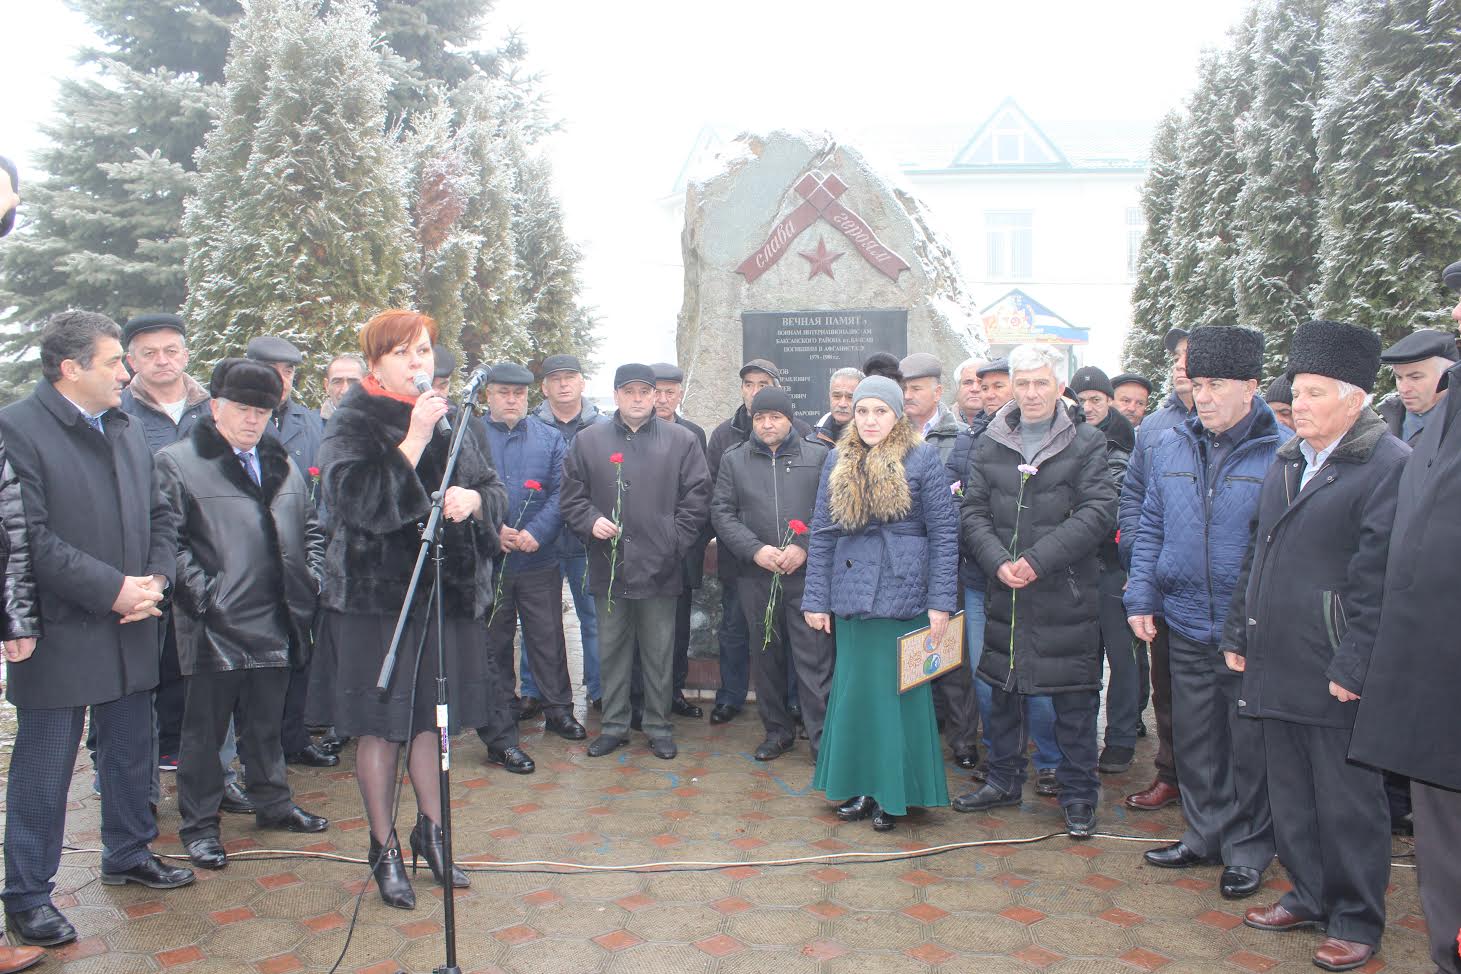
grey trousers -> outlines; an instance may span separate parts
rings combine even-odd
[[[1200,855],[1220,857],[1224,865],[1265,870],[1276,854],[1268,796],[1263,721],[1237,714],[1242,675],[1229,670],[1216,646],[1189,641],[1174,630],[1169,635],[1174,757],[1182,791],[1182,806],[1188,827],[1181,841]]]
[[[1295,887],[1279,901],[1292,915],[1325,920],[1326,936],[1377,946],[1384,929],[1386,887],[1389,881],[1391,846],[1388,809],[1381,772],[1347,762],[1351,731],[1346,728],[1323,727],[1273,719],[1262,719],[1277,853]]]
[[[793,661],[799,701],[813,756],[818,754],[832,679],[836,643],[830,634],[809,628],[803,619],[801,604],[805,580],[804,573],[784,576],[774,612],[774,636],[767,645],[764,632],[764,618],[770,595],[772,575],[764,573],[741,577],[738,582],[739,599],[750,635],[751,670],[758,710],[767,738],[783,742],[795,741],[795,722],[788,709],[788,653]]]
[[[628,736],[631,713],[631,685],[637,646],[644,689],[643,731],[651,738],[672,738],[671,703],[673,688],[673,663],[677,596],[634,598],[596,599],[599,634],[600,675],[603,691],[603,711],[601,727],[604,734],[622,738]]]
[[[1461,927],[1461,857],[1456,853],[1461,847],[1461,792],[1438,787],[1412,779],[1411,789],[1421,904],[1429,932],[1430,956],[1440,974],[1461,974],[1461,960],[1458,956],[1456,931]]]

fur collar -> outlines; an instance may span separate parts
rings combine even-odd
[[[287,479],[292,461],[278,439],[267,434],[262,437],[256,447],[261,476],[261,485],[255,485],[245,471],[233,448],[217,429],[216,424],[211,415],[202,415],[189,435],[201,460],[219,463],[226,478],[242,491],[270,503]]]
[[[874,521],[895,522],[908,515],[912,507],[911,493],[904,466],[904,459],[921,440],[904,417],[900,418],[885,439],[872,448],[866,447],[850,422],[838,445],[836,464],[829,477],[829,515],[845,531],[857,531]]]
[[[1367,463],[1388,429],[1386,422],[1369,408],[1362,410],[1351,428],[1341,437],[1328,458],[1332,462]],[[1284,443],[1277,451],[1277,456],[1284,460],[1296,460],[1302,457],[1301,438],[1295,435]]]

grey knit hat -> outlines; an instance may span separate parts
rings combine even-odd
[[[889,377],[877,375],[870,375],[859,382],[854,392],[853,399],[854,410],[858,401],[867,398],[874,398],[883,402],[891,408],[897,417],[901,418],[904,414],[903,401],[903,393],[899,385]]]

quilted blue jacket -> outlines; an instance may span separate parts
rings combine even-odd
[[[896,522],[875,522],[849,533],[832,521],[828,511],[830,476],[837,463],[838,451],[834,449],[823,466],[812,523],[802,607],[806,612],[829,612],[842,617],[909,619],[929,609],[957,611],[958,565],[958,520],[945,469],[937,448],[926,443],[915,446],[903,460],[913,502],[908,516]]]
[[[559,555],[556,543],[562,531],[559,494],[565,452],[564,439],[555,428],[529,415],[509,430],[505,424],[488,420],[485,425],[492,461],[509,494],[505,525],[528,531],[539,543],[539,549],[533,553],[513,552],[507,556],[505,571],[516,574],[557,565]],[[524,486],[526,480],[537,480],[543,489],[534,492]]]
[[[1254,396],[1255,417],[1247,433],[1214,471],[1207,471],[1203,458],[1205,431],[1195,416],[1173,428],[1149,454],[1145,493],[1137,535],[1133,543],[1130,574],[1124,601],[1128,615],[1162,615],[1171,629],[1191,641],[1216,645],[1222,634],[1225,619],[1252,535],[1263,481],[1279,447],[1294,435],[1278,423],[1262,397]]]

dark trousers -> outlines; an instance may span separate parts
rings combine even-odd
[[[183,821],[178,835],[182,842],[219,837],[219,809],[225,779],[217,756],[232,717],[239,751],[243,761],[246,793],[263,819],[279,819],[293,807],[280,731],[291,672],[287,666],[195,674],[185,678],[186,700],[181,754],[177,774],[179,812]]]
[[[746,703],[749,686],[749,644],[751,632],[739,603],[738,588],[734,579],[722,579],[722,616],[718,632],[718,655],[720,683],[715,700],[716,706],[729,706],[739,710]]]
[[[1461,792],[1430,785],[1412,779],[1411,786],[1420,897],[1430,942],[1430,956],[1440,974],[1461,974],[1461,962],[1457,949],[1457,931],[1461,926],[1461,857],[1456,850],[1461,849]]]
[[[1177,766],[1173,754],[1172,686],[1169,656],[1170,652],[1170,631],[1162,618],[1155,619],[1156,637],[1149,645],[1150,657],[1151,702],[1154,709],[1158,746],[1154,760],[1156,779],[1176,787],[1179,783]]]
[[[1182,806],[1188,827],[1181,841],[1200,855],[1220,857],[1224,865],[1266,870],[1274,855],[1273,825],[1268,799],[1263,721],[1237,714],[1242,675],[1228,669],[1215,645],[1193,642],[1172,631],[1169,636],[1174,754],[1182,789]]]
[[[184,685],[178,655],[171,611],[163,615],[164,637],[160,662],[159,684],[155,691],[154,703],[158,728],[160,754],[176,757],[179,751],[184,708]]]
[[[4,905],[9,913],[49,904],[62,849],[68,794],[87,712],[86,706],[49,709],[17,708],[17,726],[6,790]],[[148,690],[90,707],[97,727],[99,785],[101,794],[102,871],[121,872],[145,862],[151,855],[148,845],[157,835],[156,820],[149,806],[149,788],[154,767],[152,691]]]
[[[1103,568],[1099,581],[1101,638],[1109,672],[1109,680],[1106,690],[1106,722],[1104,743],[1109,746],[1133,748],[1136,742],[1137,730],[1141,717],[1141,688],[1142,676],[1135,648],[1135,641],[1127,619],[1122,597],[1127,575],[1118,568]]]
[[[787,743],[795,740],[795,721],[788,710],[789,687],[794,679],[813,756],[819,751],[833,671],[835,644],[833,636],[806,626],[801,606],[805,580],[804,573],[782,576],[782,588],[773,611],[773,638],[766,644],[763,622],[771,591],[772,575],[763,572],[738,579],[738,597],[752,640],[750,660],[759,713],[767,738]],[[795,666],[788,667],[789,658]]]
[[[933,680],[931,684],[936,714],[944,722],[944,736],[953,752],[974,754],[977,750],[980,709],[973,682],[973,665],[966,659],[966,663]]]
[[[1348,728],[1321,727],[1273,719],[1262,719],[1268,770],[1268,790],[1278,854],[1294,886],[1280,901],[1295,916],[1325,920],[1326,936],[1377,946],[1384,929],[1386,887],[1389,881],[1391,848],[1388,811],[1380,772],[1347,762],[1351,734]]]
[[[283,753],[291,755],[304,750],[312,744],[305,717],[310,674],[313,663],[312,659],[302,668],[286,668],[288,678],[281,718],[281,740]],[[244,761],[247,767],[247,757]]]
[[[674,627],[677,596],[638,598],[597,599],[600,670],[603,692],[602,730],[604,734],[622,738],[628,736],[631,713],[631,683],[635,660],[639,659],[644,687],[643,730],[651,738],[672,737],[671,713]]]
[[[495,615],[490,614],[486,636],[489,684],[489,721],[477,730],[479,738],[490,748],[501,750],[519,745],[520,739],[514,704],[516,681],[514,671],[515,641],[519,620],[523,630],[523,651],[535,681],[534,693],[549,716],[572,715],[572,698],[562,617],[562,577],[556,564],[542,569],[504,575]]]
[[[1097,805],[1099,785],[1096,767],[1098,759],[1096,724],[1100,701],[1099,690],[1085,690],[1049,694],[1055,713],[1054,734],[1062,758],[1056,768],[1062,808],[1078,801]],[[988,739],[988,783],[1008,794],[1019,794],[1026,779],[1028,730],[1026,726],[1026,695],[992,686],[990,706],[984,714]]]

